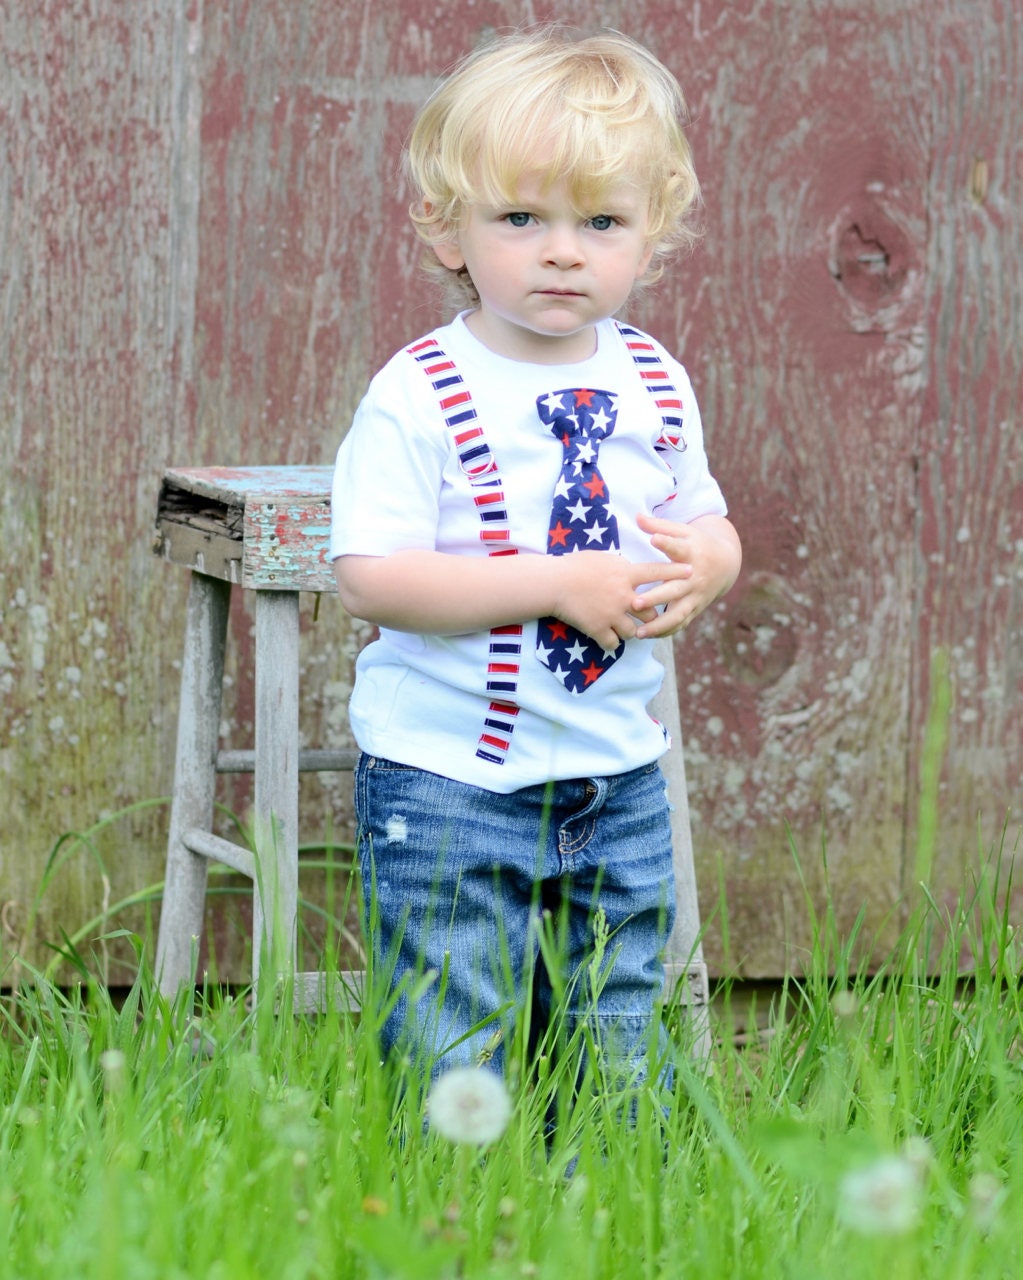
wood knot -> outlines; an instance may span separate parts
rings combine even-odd
[[[722,655],[734,677],[747,686],[761,688],[776,682],[795,662],[798,650],[798,624],[795,605],[782,579],[770,574],[758,574],[751,577],[734,598],[728,608],[721,634]]]
[[[868,324],[855,327],[887,328],[892,308],[901,304],[910,277],[913,258],[911,243],[907,234],[887,213],[867,198],[857,205],[846,209],[832,225],[828,269],[840,291]]]

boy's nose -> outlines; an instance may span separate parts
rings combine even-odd
[[[550,227],[544,245],[544,256],[546,261],[561,268],[579,265],[585,260],[580,238],[574,228],[562,227]]]

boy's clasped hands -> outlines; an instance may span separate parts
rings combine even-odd
[[[551,560],[550,568],[561,575],[561,586],[553,614],[611,650],[623,639],[649,639],[672,635],[689,624],[732,585],[735,574],[735,534],[729,522],[717,516],[707,515],[687,524],[640,514],[637,519],[640,528],[651,535],[651,544],[671,561],[634,562],[599,551],[583,551]]]

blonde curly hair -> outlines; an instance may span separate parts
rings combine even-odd
[[[415,120],[404,157],[404,169],[415,195],[409,212],[421,238],[430,246],[451,240],[470,205],[514,202],[521,178],[539,172],[548,175],[551,184],[565,179],[574,204],[587,215],[597,212],[608,190],[623,182],[648,192],[648,237],[654,253],[644,281],[649,282],[661,275],[665,256],[696,238],[691,218],[699,200],[699,187],[684,129],[688,112],[676,78],[642,46],[615,31],[578,39],[560,27],[550,27],[499,38],[466,57],[425,103]],[[479,298],[465,266],[452,272],[430,253],[425,267],[449,283],[454,300],[462,305],[477,306]]]

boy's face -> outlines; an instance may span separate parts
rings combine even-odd
[[[600,209],[583,216],[573,206],[567,184],[561,180],[546,190],[536,175],[520,181],[516,202],[501,206],[471,205],[453,238],[434,247],[439,260],[452,271],[466,267],[480,298],[480,307],[466,319],[470,329],[490,350],[513,359],[549,364],[578,362],[593,354],[596,343],[594,324],[618,311],[650,261],[652,248],[647,239],[647,193],[625,184],[611,188]]]

